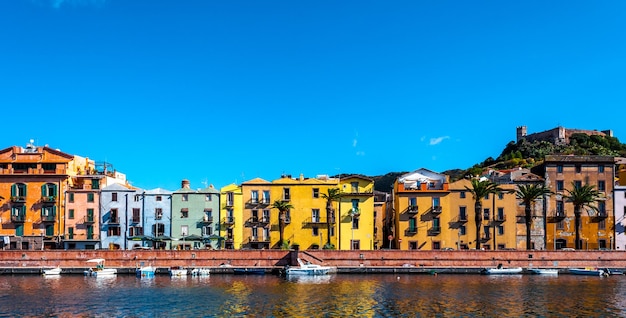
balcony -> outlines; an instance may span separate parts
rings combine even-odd
[[[331,224],[334,224],[336,219],[332,218],[329,219],[327,218],[316,217],[318,218],[309,217],[311,218],[307,218],[303,223],[303,225],[308,225],[323,224],[327,224],[327,220],[329,220]]]
[[[493,221],[495,223],[502,223],[506,221],[506,216],[504,215],[496,215]]]
[[[608,218],[608,213],[605,211],[600,211],[598,212],[592,216],[592,219],[595,221],[600,221],[605,219]]]
[[[224,217],[222,223],[228,225],[233,225],[235,222],[235,218],[233,217]]]
[[[108,221],[109,224],[118,224],[119,226],[120,222],[120,218],[118,217],[110,217]]]
[[[226,201],[225,205],[227,206],[225,207],[232,207],[234,206],[234,202],[232,201]]]
[[[418,206],[416,205],[411,205],[407,207],[407,212],[410,214],[417,214],[418,212]]]
[[[442,206],[433,206],[431,209],[431,213],[436,214],[441,214],[442,212]]]
[[[20,213],[16,214],[11,214],[11,222],[18,223],[24,223],[26,220],[26,214],[24,213]]]
[[[348,212],[348,214],[352,217],[356,217],[360,216],[361,212],[360,208],[351,208]]]
[[[258,205],[261,206],[266,206],[270,204],[270,199],[268,198],[263,198],[259,200]]]
[[[11,202],[18,203],[25,203],[26,201],[26,196],[12,196],[10,199]]]
[[[53,203],[57,201],[57,197],[55,196],[42,196],[41,200],[42,202]]]
[[[95,222],[95,217],[93,216],[85,216],[83,219],[83,223],[88,224],[96,223]]]
[[[269,237],[254,236],[250,236],[249,238],[249,242],[254,243],[264,242],[268,242],[270,241]]]
[[[199,222],[199,223],[204,224],[209,224],[213,223],[213,218],[214,217],[210,216],[205,215]]]
[[[54,222],[56,221],[56,217],[55,213],[48,213],[46,214],[42,213],[41,216],[41,221],[44,222]]]
[[[555,211],[547,215],[547,218],[552,222],[557,222],[562,220],[567,217],[566,212],[564,211]]]
[[[354,188],[347,191],[343,191],[341,194],[344,196],[373,196],[373,191],[362,191],[356,188]]]
[[[257,217],[253,216],[246,220],[245,225],[247,227],[251,227],[264,226],[268,224],[270,220],[269,219],[268,217]]]
[[[432,226],[432,227],[428,229],[428,235],[433,236],[439,235],[441,232],[441,226]]]
[[[412,236],[416,234],[417,234],[418,231],[417,227],[410,227],[405,230],[405,236]]]
[[[141,222],[141,218],[137,217],[133,217],[132,219],[131,217],[131,223],[139,223]]]

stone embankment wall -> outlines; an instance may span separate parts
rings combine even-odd
[[[0,268],[38,268],[43,267],[84,268],[90,267],[86,260],[97,258],[105,258],[107,267],[124,268],[134,268],[142,264],[165,268],[174,266],[195,267],[217,267],[223,264],[229,264],[235,267],[281,267],[288,264],[296,265],[296,257],[315,263],[344,268],[377,267],[400,267],[405,266],[429,268],[477,268],[492,267],[501,264],[508,266],[561,268],[584,267],[593,267],[626,268],[626,252],[622,251],[467,251],[406,251],[388,250],[366,251],[330,251],[324,250],[291,252],[280,250],[228,251],[224,250],[210,251],[205,250],[189,251],[141,251],[0,251]]]

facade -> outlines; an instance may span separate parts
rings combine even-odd
[[[63,204],[67,187],[67,180],[71,172],[68,167],[74,156],[46,147],[35,146],[32,141],[25,147],[13,146],[0,151],[0,234],[3,248],[28,250],[36,249],[50,249],[59,247],[63,238],[64,222]]]
[[[100,190],[103,185],[103,175],[89,169],[78,171],[79,174],[70,178],[70,184],[67,190],[65,232],[63,243],[65,249],[97,249],[102,248],[100,244]]]
[[[395,213],[395,223],[394,228],[395,246],[403,250],[435,250],[447,247],[452,248],[457,240],[446,239],[442,233],[442,227],[444,220],[451,220],[449,183],[447,176],[423,168],[400,176],[394,183],[393,190],[393,205]]]
[[[341,197],[338,212],[338,227],[337,232],[338,240],[337,249],[342,250],[373,250],[376,246],[376,237],[374,236],[376,229],[374,204],[374,181],[369,178],[357,175],[343,176],[340,180]]]
[[[161,188],[144,191],[139,198],[142,200],[142,213],[140,222],[143,234],[150,241],[144,241],[142,246],[149,247],[156,249],[169,249],[171,240],[171,222],[172,212],[171,208],[172,202],[172,192]]]
[[[177,190],[172,193],[172,213],[171,217],[172,237],[172,248],[185,250],[194,249],[215,249],[219,248],[222,241],[219,236],[220,204],[220,192],[212,186],[203,189],[195,190],[191,189],[188,180],[183,180],[181,189]]]
[[[626,186],[615,186],[614,191],[614,199],[615,209],[614,207],[616,221],[615,228],[615,249],[619,250],[626,251],[626,190]]]
[[[271,247],[270,223],[271,218],[270,216],[272,200],[271,189],[272,183],[261,178],[260,177],[241,183],[242,215],[242,247],[252,249],[268,249]]]
[[[389,248],[389,240],[385,238],[388,236],[387,230],[385,228],[386,222],[386,218],[388,211],[390,199],[389,193],[374,190],[374,228],[373,235],[374,245],[374,249]]]
[[[113,250],[126,249],[132,248],[133,244],[132,238],[136,236],[143,235],[143,233],[137,233],[138,230],[136,225],[138,224],[137,212],[141,210],[141,202],[135,198],[142,192],[125,185],[114,183],[103,188],[100,192],[100,226],[101,248]],[[88,203],[92,200],[88,198]]]
[[[243,247],[244,237],[243,235],[244,231],[243,204],[242,191],[242,187],[235,184],[231,184],[221,188],[220,192],[222,217],[220,228],[220,235],[224,240],[224,249],[240,249]]]
[[[556,194],[549,197],[546,204],[547,221],[546,234],[546,246],[548,250],[556,250],[564,248],[575,248],[575,221],[573,204],[565,198],[568,194],[567,189],[571,191],[574,187],[587,184],[591,185],[601,193],[596,203],[597,211],[582,211],[580,234],[582,249],[614,249],[615,219],[613,197],[615,170],[615,157],[606,156],[547,155],[543,167],[546,183]]]

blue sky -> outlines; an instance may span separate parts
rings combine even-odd
[[[626,2],[622,1],[232,1],[195,0],[0,0],[0,100],[3,128],[1,148],[27,144],[28,140],[99,161],[109,161],[137,187],[179,189],[181,179],[189,179],[194,189],[211,183],[218,187],[259,177],[272,181],[284,173],[312,177],[319,174],[356,173],[374,175],[425,168],[440,172],[455,168],[467,168],[490,156],[497,157],[508,142],[515,139],[515,126],[526,125],[530,134],[559,126],[584,129],[612,129],[621,142],[626,141],[622,111],[626,102]]]

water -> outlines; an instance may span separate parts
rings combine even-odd
[[[613,276],[609,278],[562,275],[555,277],[534,276],[426,275],[334,275],[316,279],[287,280],[273,275],[251,276],[215,275],[208,277],[171,278],[166,276],[144,279],[123,275],[111,278],[97,278],[68,275],[57,277],[25,276],[0,276],[0,317],[245,317],[487,317],[626,317],[626,276]]]

